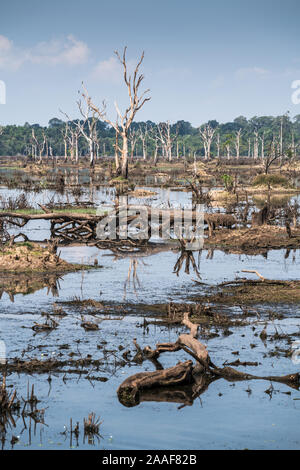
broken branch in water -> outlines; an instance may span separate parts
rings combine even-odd
[[[155,365],[157,370],[152,372],[141,372],[127,378],[119,387],[117,391],[118,397],[121,403],[126,406],[135,406],[140,403],[143,393],[147,390],[157,389],[160,391],[162,387],[181,386],[192,385],[193,389],[192,397],[199,396],[208,386],[212,381],[221,378],[230,381],[235,381],[257,379],[274,381],[286,384],[294,388],[298,388],[300,375],[297,373],[284,376],[257,376],[242,372],[230,367],[219,368],[213,364],[209,356],[206,346],[197,340],[198,329],[199,325],[191,322],[189,318],[189,314],[185,311],[182,324],[191,330],[189,334],[181,334],[175,343],[163,343],[157,344],[155,351],[148,346],[142,350],[135,340],[134,341],[140,364],[145,359],[151,360]],[[167,369],[163,369],[161,365],[157,360],[160,355],[165,352],[175,352],[180,350],[184,350],[196,360],[196,365],[190,360],[184,362],[180,362],[176,365]],[[169,396],[168,401],[172,401]]]
[[[254,270],[242,270],[242,272],[247,273],[251,273],[255,274],[263,281],[265,281],[265,279],[258,271]]]

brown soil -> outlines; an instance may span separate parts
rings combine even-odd
[[[12,246],[5,245],[0,252],[0,272],[50,272],[48,271],[57,272],[65,272],[78,270],[83,268],[83,266],[71,264],[61,259],[57,254],[50,251],[46,248],[42,248],[40,245],[30,242],[31,243],[17,243]]]
[[[202,295],[192,299],[203,302],[205,301],[218,304],[241,305],[245,305],[265,303],[274,304],[291,304],[300,302],[300,281],[298,280],[293,281],[261,280],[251,280],[242,279],[218,285],[216,289],[213,289],[211,294],[207,295]]]
[[[152,191],[139,188],[138,188],[133,191],[132,191],[127,194],[131,197],[139,198],[152,197],[157,195],[157,193]]]
[[[247,228],[231,230],[225,229],[216,230],[211,237],[205,239],[205,248],[227,248],[232,253],[257,253],[263,249],[294,248],[300,247],[300,228],[292,228],[292,236],[290,239],[285,228],[276,226],[265,225],[260,227]]]

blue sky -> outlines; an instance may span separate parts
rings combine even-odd
[[[151,88],[151,99],[137,116],[137,120],[169,121],[186,120],[197,126],[211,118],[222,122],[231,120],[240,115],[251,117],[255,115],[279,115],[289,110],[292,116],[300,113],[300,105],[291,103],[292,81],[300,79],[300,46],[299,36],[300,0],[217,0],[213,2],[198,0],[105,1],[99,0],[53,0],[49,2],[38,0],[12,0],[0,3],[0,79],[6,83],[7,92],[6,105],[0,105],[0,124],[21,124],[25,122],[46,124],[54,116],[61,117],[59,107],[73,118],[79,117],[76,102],[82,79],[95,102],[108,101],[109,116],[115,119],[114,100],[122,107],[127,103],[119,66],[112,51],[128,46],[128,60],[132,67],[142,50],[146,51],[143,66],[145,88]]]

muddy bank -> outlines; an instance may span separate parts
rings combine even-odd
[[[83,269],[87,269],[91,267],[89,266],[73,264],[67,262],[60,258],[60,255],[56,253],[53,249],[41,247],[38,243],[29,242],[17,243],[11,246],[9,244],[2,246],[0,254],[0,274],[4,272],[18,273],[35,272],[55,272],[62,273],[71,272]]]
[[[266,280],[253,280],[239,279],[241,280],[232,281],[218,285],[207,294],[192,297],[194,301],[205,302],[209,302],[217,304],[242,305],[258,304],[262,303],[275,304],[298,304],[300,301],[300,280],[290,281]]]
[[[243,228],[233,230],[223,229],[215,230],[211,236],[205,239],[204,247],[208,249],[211,248],[216,248],[225,249],[232,253],[240,254],[241,253],[254,254],[258,253],[264,249],[299,248],[300,246],[300,228],[291,228],[291,236],[288,235],[286,228],[276,226],[266,225],[261,227]]]

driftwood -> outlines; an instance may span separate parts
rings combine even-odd
[[[265,281],[265,278],[256,270],[242,270],[242,272],[247,273],[251,273],[255,274],[263,281]]]
[[[189,318],[189,314],[185,312],[182,324],[189,328],[190,334],[181,334],[175,343],[161,343],[156,345],[155,351],[148,346],[142,350],[134,339],[134,344],[137,350],[136,359],[136,363],[142,363],[144,359],[148,359],[155,365],[157,370],[152,372],[141,372],[127,378],[119,387],[117,391],[119,400],[123,405],[128,407],[135,406],[144,400],[156,399],[153,390],[155,389],[158,396],[158,401],[177,401],[186,404],[191,404],[189,399],[200,395],[208,387],[211,382],[220,378],[230,381],[253,380],[268,380],[282,383],[298,389],[299,385],[300,374],[297,373],[284,376],[257,376],[239,371],[230,367],[226,367],[220,368],[213,364],[209,356],[206,346],[196,339],[199,325],[191,322]],[[158,360],[159,356],[165,352],[172,352],[183,350],[195,359],[196,363],[190,360],[184,362],[180,362],[176,365],[164,370]],[[188,394],[183,395],[178,392],[178,386],[188,386],[192,387]],[[175,386],[174,395],[170,389],[165,393],[163,388]],[[157,393],[158,389],[162,391]]]
[[[128,378],[122,383],[117,392],[120,402],[129,407],[137,405],[140,401],[140,391],[150,389],[157,387],[180,385],[192,383],[193,362],[190,360],[183,363],[180,363],[173,367],[163,370],[158,370],[153,372],[143,373],[138,373]]]
[[[184,211],[180,209],[160,209],[151,207],[131,205],[116,205],[114,210],[108,213],[97,215],[92,215],[87,213],[63,212],[65,213],[51,211],[41,204],[40,206],[44,212],[29,214],[4,210],[0,212],[0,221],[6,221],[13,225],[20,227],[24,227],[30,220],[46,220],[50,221],[50,227],[51,239],[56,240],[62,244],[69,244],[77,241],[83,243],[94,242],[106,245],[114,241],[123,243],[127,242],[136,245],[142,245],[148,242],[151,236],[151,228],[157,223],[158,233],[162,236],[169,231],[169,227],[174,227],[174,235],[179,224],[184,224],[188,222],[195,226],[200,223],[199,218],[199,213],[196,211]],[[233,215],[225,214],[211,214],[205,213],[203,216],[204,223],[208,225],[209,235],[212,235],[214,230],[218,227],[225,227],[230,228],[238,223]],[[115,222],[117,232],[107,239],[102,240],[98,238],[97,229],[99,223],[103,222],[102,231],[109,220]],[[120,219],[124,224],[124,218],[125,214],[128,231],[126,240],[120,234],[120,229],[122,232],[125,228],[120,226]],[[136,226],[131,228],[140,229],[137,234],[136,231],[130,232],[130,225],[136,222]],[[21,236],[26,237],[20,233],[11,240],[13,244],[14,239]],[[143,225],[138,221],[141,216],[143,220]]]

